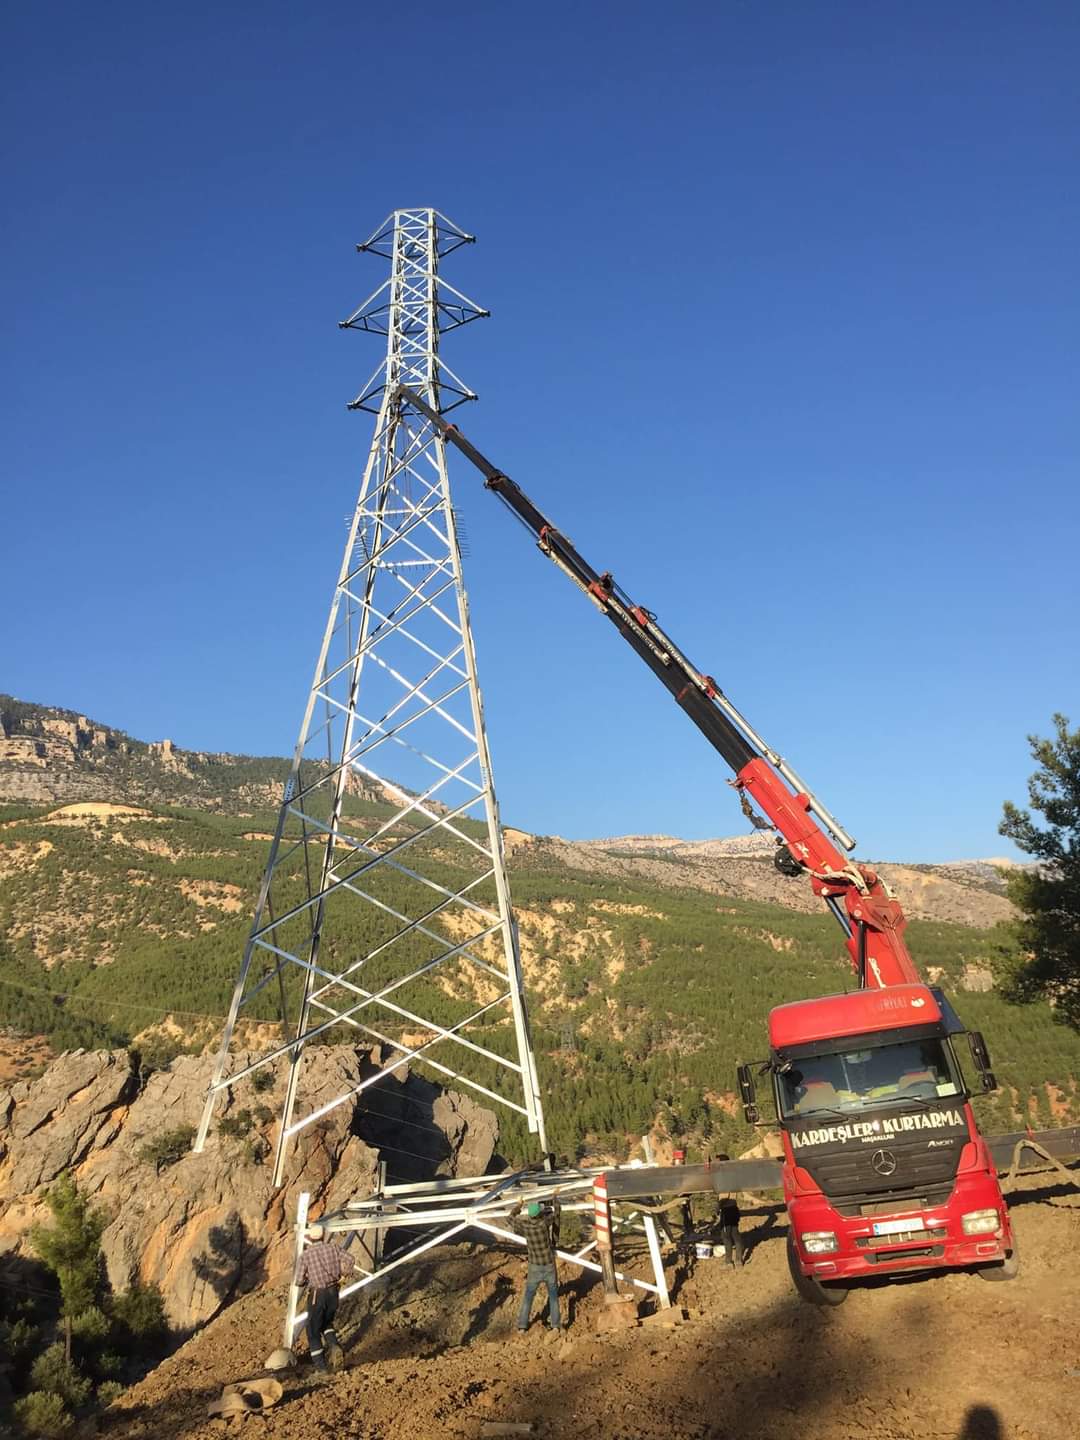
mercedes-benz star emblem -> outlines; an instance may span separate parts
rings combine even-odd
[[[892,1176],[897,1167],[896,1158],[892,1151],[885,1149],[879,1149],[874,1152],[871,1158],[871,1164],[876,1173],[884,1177]]]

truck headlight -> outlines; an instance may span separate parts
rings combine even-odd
[[[800,1242],[805,1251],[810,1254],[821,1254],[834,1252],[838,1250],[839,1246],[836,1234],[830,1231],[817,1231],[800,1233]]]
[[[1000,1218],[996,1209],[981,1209],[963,1214],[961,1218],[962,1230],[965,1235],[975,1235],[993,1233],[1000,1229]]]

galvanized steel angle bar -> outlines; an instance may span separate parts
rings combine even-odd
[[[382,556],[395,546],[408,543],[408,537],[411,530],[421,528],[430,514],[437,513],[442,507],[442,500],[437,500],[426,513],[415,505],[408,505],[403,513],[410,514],[410,519],[407,525],[390,533],[379,549],[375,551],[355,570],[346,578],[350,581],[359,573],[373,565],[380,563]],[[446,564],[430,556],[426,556],[432,565]],[[439,537],[445,541],[445,536],[433,526],[429,526]],[[427,553],[414,544],[412,548],[421,556]]]
[[[470,731],[454,716],[442,708],[444,702],[468,687],[468,680],[463,681],[433,701],[422,688],[449,663],[445,658],[418,682],[412,682],[378,654],[374,653],[371,658],[384,669],[400,684],[408,690],[408,699],[415,695],[425,702],[424,709],[408,718],[407,724],[432,711],[436,712],[472,744],[476,743],[476,734]],[[460,653],[460,646],[453,654]]]
[[[461,762],[455,770],[449,770],[423,793],[415,797],[380,828],[366,837],[367,844],[371,846],[408,815],[416,811],[430,819],[462,841],[473,846],[488,859],[492,859],[491,852],[477,841],[427,808],[424,802],[430,799],[445,785],[453,781],[465,784],[475,792],[463,809],[471,808],[484,800],[484,790],[461,773],[467,765],[476,763],[477,755],[475,751]],[[354,769],[368,776],[374,776],[375,772],[357,764]]]
[[[453,686],[433,700],[423,697],[426,702],[423,707],[396,721],[392,728],[387,729],[378,722],[367,721],[368,729],[365,739],[377,729],[382,732],[378,737],[365,744],[352,758],[357,759],[373,751],[386,741],[433,713],[437,713],[445,719],[447,715],[441,706],[468,687],[468,680]],[[419,692],[414,686],[394,707],[394,713],[402,709],[405,704]],[[476,745],[476,737],[458,724],[456,727],[472,745]],[[434,671],[424,679],[433,678]]]
[[[385,732],[384,739],[390,740],[433,767],[444,770],[448,768],[435,758],[400,736],[398,730]],[[375,771],[367,771],[359,762],[359,756],[354,756],[351,762],[357,770],[375,776]],[[369,733],[373,733],[378,726],[378,722],[366,721],[363,722],[369,725]],[[478,788],[486,796],[487,790],[486,785]],[[474,751],[471,758],[478,759],[478,751]],[[383,781],[379,776],[381,783],[391,783]]]
[[[355,887],[350,887],[361,899],[366,899],[392,917],[402,922],[404,928],[388,941],[358,961],[354,962],[340,974],[347,976],[387,950],[395,942],[413,931],[440,945],[445,945],[449,937],[427,928],[425,923],[429,912],[414,922],[393,908]],[[467,961],[491,975],[503,985],[512,985],[512,977],[497,966],[472,953],[470,948],[485,932],[477,931],[459,943],[457,958]],[[266,941],[255,942],[288,958],[295,958],[288,952],[278,951]],[[455,895],[440,908],[444,908],[461,897]]]
[[[438,889],[445,897],[439,909],[447,908],[456,902],[466,909],[480,915],[495,918],[497,913],[468,899],[468,891],[483,883],[492,877],[494,872],[490,869],[470,880],[469,884],[454,893],[432,885],[432,889]],[[369,894],[349,882],[341,881],[350,891],[403,923],[411,923],[409,917],[400,913],[383,900]],[[511,976],[465,949],[463,957],[500,978],[509,983]],[[445,943],[448,937],[437,932],[421,928],[420,933],[438,943]],[[470,937],[464,944],[472,944],[475,937]]]
[[[252,939],[257,939],[263,934],[310,910],[314,905],[341,886],[348,885],[361,874],[374,869],[377,865],[385,863],[397,872],[451,899],[458,899],[469,908],[488,915],[495,913],[474,902],[462,899],[462,892],[455,892],[435,881],[393,861],[391,851],[375,856],[348,876],[335,878],[334,884],[309,897],[306,901],[293,907],[262,928],[252,932]],[[311,823],[328,835],[333,832],[312,817]]]
[[[460,635],[464,632],[461,627],[436,604],[430,604],[431,613],[435,615],[456,633]],[[391,572],[395,580],[408,590],[412,591],[415,589],[404,577]],[[456,583],[457,577],[454,577]]]
[[[413,635],[407,627],[414,617],[410,614],[393,625],[392,629],[379,634],[375,640],[366,647],[368,651],[390,634],[399,633],[432,658],[441,659],[456,673],[468,681],[468,673],[452,663],[462,652],[463,647],[459,645],[449,657],[441,657],[435,649],[417,636]],[[436,593],[440,593],[454,583],[452,578]]]
[[[458,900],[468,908],[486,915],[495,914],[490,909],[465,898],[465,890],[493,876],[495,872],[493,868],[470,882],[470,886],[458,891],[453,891],[432,879],[395,862],[389,862],[391,868],[401,875],[453,900]],[[335,886],[346,885],[352,890],[351,877],[335,880]],[[353,892],[365,899],[374,899],[356,888]],[[383,856],[375,859],[381,861]]]
[[[287,1132],[290,1137],[314,1123],[350,1099],[412,1061],[417,1060],[494,1101],[515,1110],[524,1116],[528,1113],[525,1107],[423,1053],[429,1047],[443,1042],[441,1035],[415,1048],[404,1046],[401,1041],[381,1033],[373,1027],[354,1020],[345,1020],[346,1023],[400,1052],[400,1058],[385,1063],[378,1073],[359,1083],[287,1127]],[[292,1048],[302,1048],[304,1041]]]
[[[386,951],[397,941],[409,933],[416,932],[439,944],[445,944],[450,937],[425,928],[427,923],[459,901],[464,892],[459,892],[415,918],[408,917],[382,901],[365,895],[361,890],[355,892],[401,923],[403,928],[359,960],[353,962],[341,974],[346,976]],[[466,959],[499,980],[502,984],[510,984],[511,977],[497,966],[471,953],[466,947],[474,943],[490,931],[482,929],[462,942],[460,958]],[[482,881],[487,876],[471,881],[465,890]],[[498,925],[498,917],[493,915],[496,923],[489,928],[493,931]]]
[[[340,975],[336,975],[312,964],[310,970],[329,983],[309,993],[309,1004],[315,1005],[335,1017],[303,1035],[305,1044],[316,1033],[321,1033],[336,1023],[353,1022],[356,1015],[370,1005],[376,1005],[436,1033],[441,1039],[450,1039],[496,1063],[521,1074],[521,1068],[518,1064],[470,1040],[456,1031],[470,1024],[480,1015],[500,1004],[508,998],[508,992],[486,1003],[484,1008],[451,1027],[445,1027],[389,1001],[385,997],[426,974],[453,956],[453,951],[425,963],[376,992],[371,992]],[[358,1003],[343,1010],[336,1009],[324,997],[335,988],[343,988],[362,997]],[[468,943],[475,943],[475,936]],[[305,961],[293,961],[302,965]]]
[[[474,1050],[480,1048],[454,1032],[475,1022],[477,1018],[506,1001],[507,993],[488,1002],[479,1010],[459,1021],[452,1027],[437,1027],[427,1019],[418,1019],[425,1029],[438,1031],[425,1045],[412,1049],[403,1045],[400,1039],[393,1038],[354,1018],[355,1012],[364,1008],[368,1000],[345,1011],[337,1011],[325,1001],[317,999],[312,992],[307,998],[307,1004],[316,1006],[332,1018],[305,1030],[259,1058],[241,1070],[232,1074],[215,1085],[215,1089],[228,1088],[253,1070],[286,1055],[300,1050],[314,1038],[329,1031],[337,1024],[347,1024],[402,1052],[407,1059],[419,1055],[426,1046],[435,1045],[446,1039],[452,1039]],[[375,1084],[406,1061],[383,1066],[378,1072],[358,1087],[352,1087],[342,1099],[351,1097],[370,1084]],[[488,1058],[496,1060],[505,1068],[520,1073],[520,1066],[493,1052],[482,1051]],[[508,1103],[504,1098],[474,1083],[465,1077],[458,1075],[457,1079],[476,1088],[494,1099]],[[307,962],[290,955],[285,957],[315,974],[329,975],[317,966],[309,966]],[[429,1057],[424,1057],[424,1063],[435,1065]],[[455,1074],[446,1067],[436,1066],[450,1074]],[[418,1017],[406,1015],[406,1017],[417,1023]],[[304,1128],[298,1124],[292,1130]],[[348,986],[355,991],[358,987]],[[276,952],[284,956],[286,952]],[[392,1010],[398,1007],[388,1006]]]
[[[475,1022],[477,1018],[504,1003],[508,996],[508,992],[486,1003],[485,1007],[466,1018],[453,1027],[444,1027],[395,1005],[373,997],[369,1003],[377,1003],[392,1013],[435,1033],[427,1044],[434,1046],[444,1040],[450,1040],[517,1074],[521,1075],[521,1067],[516,1063],[470,1040],[457,1031]],[[324,1029],[340,1023],[351,1024],[373,1035],[378,1033],[367,1023],[355,1019],[356,1012],[365,1006],[359,1005],[339,1012],[325,1000],[312,995],[309,1000],[310,1004],[334,1017],[319,1029]],[[407,977],[400,983],[406,983],[424,972],[420,970]],[[400,1040],[391,1041],[378,1037],[400,1046]],[[305,1042],[311,1038],[310,1033],[304,1037]]]

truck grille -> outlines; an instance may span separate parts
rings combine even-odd
[[[920,1228],[888,1235],[856,1237],[855,1244],[861,1248],[875,1250],[899,1244],[921,1245],[947,1238],[946,1228],[936,1228],[929,1230]]]
[[[918,1211],[937,1208],[947,1203],[951,1194],[951,1186],[919,1195],[905,1196],[893,1194],[888,1200],[864,1202],[854,1207],[844,1205],[842,1213],[855,1213],[865,1216],[884,1214],[896,1215],[904,1213],[905,1210]]]
[[[906,1250],[877,1253],[871,1252],[866,1255],[867,1263],[886,1263],[914,1258],[938,1259],[944,1255],[944,1245],[938,1244],[910,1248]]]
[[[889,1176],[882,1176],[873,1168],[872,1159],[877,1147],[845,1147],[812,1155],[803,1152],[798,1158],[799,1165],[808,1171],[824,1193],[829,1196],[859,1196],[862,1203],[872,1203],[885,1194],[896,1197],[898,1193],[921,1196],[928,1190],[941,1187],[954,1178],[963,1142],[959,1139],[951,1145],[930,1149],[921,1138],[904,1144],[894,1139],[886,1146],[895,1160],[895,1169]]]
[[[952,1189],[951,1185],[912,1192],[896,1189],[891,1191],[885,1200],[857,1193],[833,1202],[837,1211],[845,1217],[870,1217],[878,1215],[899,1216],[906,1212],[923,1212],[941,1207],[948,1203]]]

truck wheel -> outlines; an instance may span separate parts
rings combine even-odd
[[[1014,1233],[1012,1248],[1006,1260],[982,1267],[978,1271],[979,1276],[985,1280],[998,1282],[1016,1279],[1020,1264],[1017,1240]]]
[[[802,1272],[791,1235],[789,1230],[787,1245],[787,1254],[789,1270],[795,1288],[802,1299],[817,1306],[834,1307],[844,1303],[848,1296],[848,1288],[842,1284],[826,1285]]]

